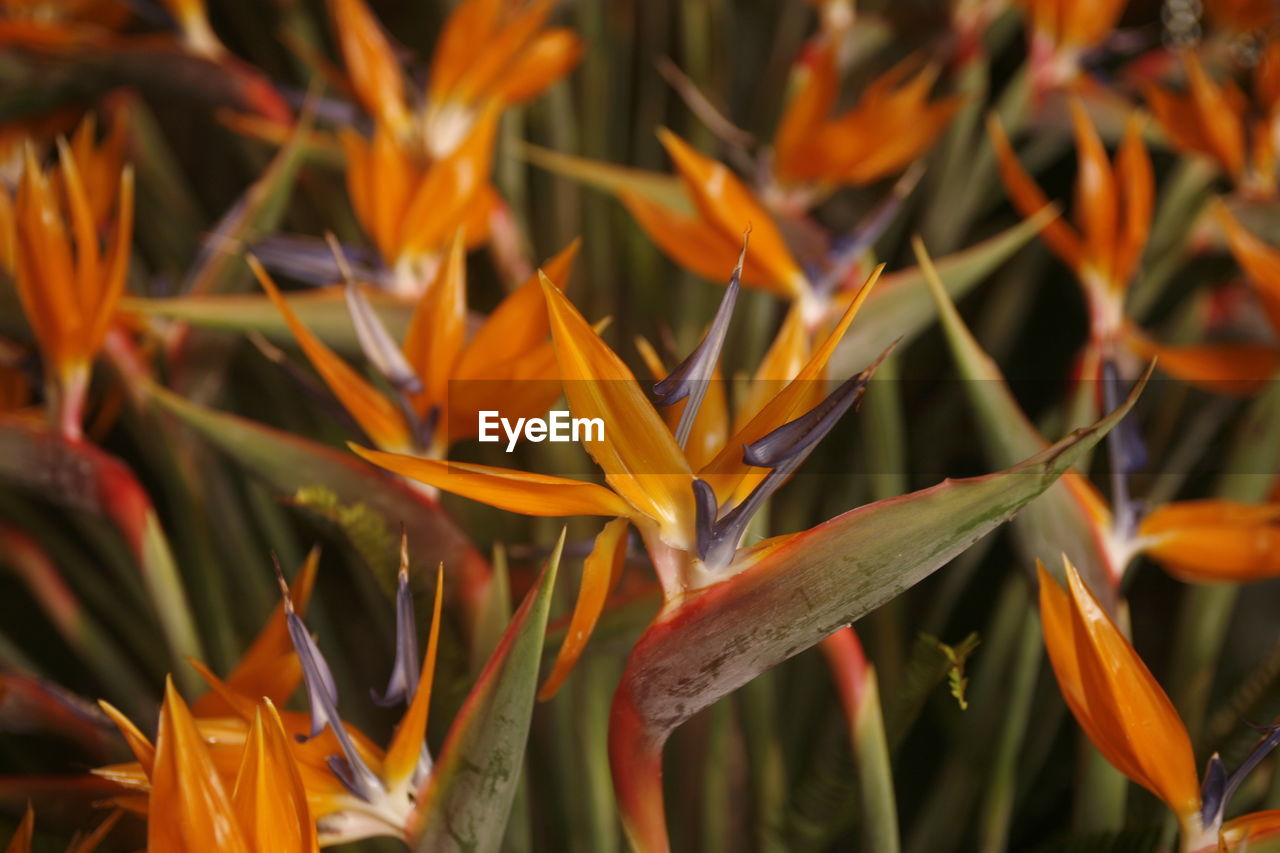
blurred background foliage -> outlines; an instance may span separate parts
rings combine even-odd
[[[672,61],[723,114],[762,145],[771,139],[784,105],[791,66],[814,31],[817,9],[800,0],[570,0],[555,13],[587,46],[579,68],[543,96],[502,116],[493,179],[510,206],[530,260],[546,259],[580,235],[583,248],[568,291],[586,318],[612,317],[608,338],[639,374],[643,368],[631,342],[638,334],[679,354],[694,345],[723,291],[668,261],[610,195],[535,164],[539,148],[664,173],[671,169],[654,130],[664,125],[713,156],[724,149],[658,69]],[[1155,850],[1168,833],[1157,800],[1133,787],[1124,830],[1073,797],[1081,741],[1039,652],[1027,660],[1025,564],[1003,530],[856,625],[880,678],[905,849],[917,853],[975,850]],[[395,526],[324,489],[286,496],[166,417],[124,404],[118,384],[96,384],[88,434],[131,464],[157,507],[188,590],[210,666],[228,670],[277,599],[267,554],[294,568],[314,542],[324,550],[309,623],[324,642],[344,696],[363,697],[390,663]],[[36,800],[46,850],[59,849],[102,791],[57,797],[54,778],[120,757],[122,748],[77,697],[105,697],[141,719],[153,713],[169,663],[128,552],[101,517],[8,481],[0,486],[0,524],[38,542],[57,563],[79,623],[69,634],[50,624],[51,603],[18,571],[0,573],[0,664],[65,686],[52,711],[0,691],[1,838],[28,796]],[[859,799],[843,714],[819,653],[811,650],[754,681],[678,730],[665,757],[669,825],[676,850],[846,850],[858,845]],[[210,79],[167,64],[89,53],[54,62],[0,50],[0,123],[98,100],[124,86],[138,93],[130,153],[139,167],[138,229],[129,291],[137,298],[181,295],[206,237],[262,176],[282,167],[276,145],[246,137],[227,121],[235,107]],[[951,18],[943,2],[860,2],[848,94],[914,51],[944,68],[939,88],[969,99],[873,252],[892,271],[914,265],[907,237],[921,232],[935,257],[972,245],[1019,222],[989,161],[945,162],[984,145],[982,113],[1015,101],[1028,52],[1021,17],[1006,13],[988,32],[989,62],[979,83],[952,75]],[[990,470],[940,332],[930,327],[898,354],[895,381],[875,390],[770,506],[769,528],[787,532],[883,496]],[[1264,723],[1280,712],[1279,589],[1272,583],[1224,593],[1210,610],[1199,592],[1141,564],[1128,574],[1135,644],[1182,708],[1199,747],[1238,760],[1252,739],[1243,721]],[[538,707],[505,850],[606,852],[622,848],[604,746],[609,701],[626,650],[658,605],[652,587],[638,581],[609,612],[578,671],[555,699]],[[1070,272],[1032,240],[974,288],[961,307],[977,337],[1001,365],[1028,414],[1058,436],[1074,361],[1087,333],[1087,312]],[[192,365],[158,364],[161,378],[194,400],[342,448],[353,427],[281,333],[288,370],[264,355],[275,347],[217,329],[201,331]],[[1153,461],[1134,481],[1138,495],[1203,495],[1214,489],[1252,400],[1227,399],[1159,380],[1137,412]],[[337,61],[324,4],[316,0],[213,0],[208,15],[230,51],[263,71],[298,106],[310,82],[310,50]],[[332,231],[346,244],[366,243],[347,201],[335,147],[306,149],[268,187],[272,197],[238,239]],[[511,598],[518,601],[559,530],[559,521],[522,518],[445,495],[442,503],[482,554],[499,548],[511,565]],[[1187,302],[1235,270],[1221,245],[1176,260],[1142,305],[1144,325],[1175,332],[1196,327]],[[1027,161],[1049,197],[1069,207],[1076,163],[1064,104],[1052,97],[1025,116]],[[1159,4],[1134,0],[1121,18],[1122,39],[1088,70],[1123,94],[1135,94],[1124,69],[1164,38]],[[477,669],[455,613],[446,627],[430,741],[438,744]],[[370,7],[414,57],[428,57],[450,4],[441,0],[372,0]],[[744,291],[726,362],[743,370],[758,362],[786,310],[774,296]],[[893,178],[836,193],[813,213],[831,233],[848,233],[891,190]],[[467,257],[470,309],[487,312],[515,284],[487,251]],[[957,645],[976,633],[965,710],[946,688],[948,661],[939,644]],[[527,470],[591,470],[577,450],[545,445],[516,453]],[[1161,195],[1186,174],[1186,162],[1149,129]],[[362,729],[384,740],[394,716],[355,700],[343,711]],[[1280,807],[1280,777],[1271,760],[1240,799]],[[1178,654],[1206,632],[1222,634],[1222,654],[1201,671]],[[236,247],[212,245],[230,260],[218,290],[256,291]],[[0,331],[18,341],[29,337],[8,283],[0,291]],[[553,612],[552,649],[571,605],[575,572],[565,572]],[[1249,206],[1250,224],[1280,236],[1272,202]],[[509,465],[510,457],[472,443],[458,448],[460,458]],[[573,521],[568,554],[580,560],[595,526]],[[957,202],[950,182],[969,166],[980,179]],[[1112,142],[1122,126],[1102,109],[1099,128]],[[1029,664],[1036,673],[1018,696],[1009,687]],[[349,849],[394,850],[396,843],[365,842]],[[1144,268],[1162,265],[1156,244]]]

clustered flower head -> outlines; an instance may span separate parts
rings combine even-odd
[[[1156,827],[1161,851],[1243,853],[1280,849],[1273,613],[1280,590],[1280,22],[1273,3],[1214,0],[1151,12],[1122,0],[946,0],[907,7],[821,0],[795,6],[475,0],[445,4],[0,0],[0,75],[17,85],[0,107],[0,815],[10,850],[255,852],[381,849],[383,840],[415,850],[718,849],[1017,850],[1099,845]]]

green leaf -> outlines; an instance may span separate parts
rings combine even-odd
[[[110,520],[129,547],[167,644],[176,678],[195,683],[183,661],[189,657],[204,658],[181,575],[151,499],[125,462],[86,442],[69,440],[43,426],[9,420],[0,423],[0,476],[62,505]]]
[[[962,320],[943,283],[941,266],[934,272],[919,243],[917,253],[955,363],[976,418],[987,454],[994,464],[1008,466],[1049,444],[1023,412],[996,363],[982,348]],[[1061,572],[1061,554],[1069,557],[1096,596],[1113,612],[1116,604],[1115,579],[1122,571],[1104,545],[1105,531],[1081,497],[1088,484],[1059,482],[1027,507],[1014,522],[1015,537],[1028,569],[1036,559],[1042,560],[1053,572]]]
[[[412,848],[419,851],[471,851],[481,853],[498,850],[519,780],[536,695],[543,640],[565,535],[564,531],[535,585],[526,596],[504,636],[452,724],[437,763],[419,795]]]
[[[896,340],[910,341],[937,318],[936,306],[927,296],[929,289],[922,270],[918,266],[883,276],[859,313],[858,319],[846,335],[832,358],[832,375],[847,375],[863,369]],[[967,249],[942,258],[937,265],[952,299],[963,296],[1033,238],[1056,214],[1050,207],[1036,215]]]
[[[238,333],[256,331],[279,345],[296,346],[293,336],[278,310],[263,293],[197,295],[160,299],[128,298],[122,301],[121,311],[179,321],[203,328]],[[340,286],[287,294],[286,299],[303,324],[333,348],[344,353],[357,354],[361,351]],[[412,314],[413,304],[370,288],[364,293],[394,339],[402,340]]]
[[[529,161],[549,171],[611,194],[621,191],[629,191],[670,209],[674,215],[688,216],[693,213],[692,203],[678,178],[664,174],[565,154],[525,142],[517,152]]]
[[[467,611],[469,625],[474,625],[492,576],[488,564],[434,499],[396,477],[387,475],[350,454],[237,416],[203,407],[150,383],[143,390],[154,401],[283,497],[293,498],[301,492],[314,498],[323,489],[334,507],[344,507],[349,515],[358,504],[377,516],[392,531],[404,526],[415,564],[429,565],[444,562],[450,585]],[[384,560],[395,561],[394,549],[390,549]],[[368,532],[367,517],[359,529]],[[366,546],[370,539],[359,537]]]

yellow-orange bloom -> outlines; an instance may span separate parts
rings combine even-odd
[[[1037,560],[1040,611],[1045,645],[1065,702],[1095,747],[1119,771],[1160,798],[1178,818],[1182,836],[1179,849],[1192,853],[1253,850],[1248,844],[1280,832],[1280,811],[1257,812],[1222,822],[1228,799],[1246,774],[1275,746],[1270,732],[1260,740],[1238,770],[1228,776],[1219,756],[1214,755],[1202,789],[1198,781],[1190,737],[1172,704],[1132,646],[1091,593],[1071,563],[1063,557],[1068,589],[1064,590]]]
[[[649,237],[677,263],[706,278],[721,281],[725,270],[733,268],[739,254],[744,230],[751,230],[750,248],[742,270],[742,282],[794,300],[812,301],[812,287],[772,218],[748,188],[726,166],[696,151],[672,132],[662,128],[658,136],[674,163],[692,210],[677,210],[631,190],[618,190],[616,194]]]
[[[133,730],[129,739],[148,778],[148,850],[158,853],[209,849],[234,853],[250,853],[272,851],[306,853],[319,850],[317,835],[299,768],[278,711],[270,700],[262,700],[245,735],[232,784],[228,784],[216,762],[207,737],[170,679],[167,683],[155,746]]]
[[[266,292],[280,310],[304,353],[340,402],[379,448],[394,451],[420,450],[441,458],[451,443],[476,436],[479,410],[495,410],[507,417],[533,417],[545,411],[561,393],[547,313],[537,277],[531,277],[502,302],[467,339],[466,280],[461,237],[455,234],[449,256],[418,300],[400,352],[421,385],[421,391],[406,393],[412,416],[353,369],[302,323],[263,267],[250,257],[250,264]],[[560,283],[568,280],[579,245],[576,241],[545,264]]]
[[[901,170],[925,154],[961,104],[958,96],[930,102],[929,97],[938,72],[935,66],[920,67],[914,59],[906,59],[871,83],[850,110],[832,118],[840,89],[835,44],[821,42],[802,59],[795,90],[780,121],[774,144],[776,178],[783,184],[860,185],[871,183]]]
[[[127,792],[116,798],[118,805],[147,815],[150,850],[210,849],[196,839],[212,839],[218,850],[274,851],[315,850],[318,843],[327,845],[376,836],[405,837],[417,790],[430,766],[425,738],[438,644],[443,584],[442,566],[437,571],[433,620],[421,669],[403,692],[407,708],[385,752],[359,731],[336,718],[335,697],[329,697],[323,731],[316,731],[314,715],[275,709],[294,692],[307,666],[311,677],[332,678],[299,617],[315,577],[314,551],[292,588],[230,677],[224,681],[194,660],[193,664],[213,690],[190,710],[169,682],[155,745],[115,707],[100,703],[136,757],[136,762],[99,768],[94,773],[119,784]],[[368,789],[353,788],[333,771],[330,759],[339,754],[376,780]],[[398,597],[409,603],[407,556],[403,545]],[[307,660],[302,662],[298,632],[305,638]],[[205,815],[190,814],[205,801]]]
[[[463,224],[471,246],[487,240],[491,214],[500,201],[488,181],[496,122],[505,107],[536,96],[569,72],[581,56],[581,41],[569,30],[546,27],[552,0],[510,3],[505,0],[464,0],[451,12],[435,48],[425,92],[411,92],[406,84],[407,75],[387,34],[362,0],[329,0],[329,7],[353,94],[375,123],[371,139],[350,131],[341,134],[348,165],[348,191],[358,219],[394,273],[394,287],[405,293],[420,294],[455,228]]]
[[[666,596],[674,597],[737,571],[789,537],[780,537],[750,549],[738,549],[739,535],[725,534],[727,548],[717,551],[707,545],[707,534],[716,535],[716,524],[739,508],[746,508],[776,481],[774,463],[748,462],[742,450],[805,414],[819,401],[827,364],[878,277],[877,268],[831,333],[768,400],[750,400],[747,406],[758,407],[727,439],[727,411],[713,403],[706,432],[698,438],[699,409],[686,442],[653,405],[627,366],[546,276],[541,279],[567,402],[576,418],[598,418],[606,427],[600,437],[584,442],[584,448],[603,470],[607,487],[591,482],[487,466],[442,461],[352,447],[362,457],[395,473],[508,511],[537,516],[599,515],[615,519],[604,526],[584,566],[584,576],[566,640],[542,695],[554,693],[580,654],[618,576],[629,524],[637,527],[649,550]],[[792,317],[766,361],[765,373],[783,369],[795,349],[800,322]],[[721,443],[713,450],[704,445],[706,434],[720,435]],[[721,333],[728,320],[717,315]],[[865,382],[866,372],[849,382]]]
[[[1071,564],[1066,561],[1067,591],[1038,563],[1041,614],[1045,645],[1065,701],[1087,735],[1104,757],[1129,778],[1154,793],[1178,816],[1184,832],[1199,833],[1198,816],[1201,804],[1195,761],[1190,739],[1171,702],[1127,640],[1094,597]]]
[[[133,171],[127,167],[114,177],[120,189],[112,231],[104,239],[95,217],[86,180],[75,153],[67,143],[60,143],[60,163],[52,175],[42,171],[30,146],[24,154],[24,169],[13,208],[13,258],[18,292],[28,320],[44,358],[49,379],[48,390],[55,421],[66,436],[79,436],[80,416],[92,362],[107,333],[124,287],[129,261],[133,211]]]
[[[470,135],[473,126],[493,103],[501,107],[535,97],[570,71],[581,56],[582,44],[570,30],[545,27],[553,4],[550,0],[511,3],[506,0],[463,0],[447,19],[433,54],[426,90],[419,95],[407,93],[404,72],[389,39],[363,0],[330,0],[329,5],[352,89],[365,110],[392,131],[402,142],[415,142],[425,156],[435,160],[448,155]]]
[[[340,137],[347,163],[346,182],[354,213],[387,265],[393,269],[392,289],[407,295],[420,294],[460,224],[473,245],[487,239],[489,216],[495,202],[488,177],[498,116],[496,105],[489,107],[463,143],[442,159],[431,160],[398,142],[391,131],[382,125],[376,126],[370,139],[348,129]]]
[[[1078,98],[1071,101],[1071,112],[1079,162],[1075,194],[1076,229],[1061,219],[1054,220],[1040,233],[1051,250],[1076,274],[1089,302],[1093,336],[1098,340],[1113,340],[1123,329],[1123,296],[1139,264],[1150,230],[1154,196],[1154,181],[1149,156],[1141,137],[1141,121],[1135,114],[1129,120],[1114,162],[1110,162],[1099,136]],[[999,121],[991,116],[987,125],[997,152],[1002,179],[1012,203],[1023,216],[1031,216],[1049,203],[1047,197],[1019,162]]]
[[[1183,151],[1201,155],[1215,162],[1243,192],[1254,196],[1273,197],[1277,190],[1275,134],[1280,118],[1280,43],[1270,42],[1255,70],[1252,101],[1229,80],[1221,84],[1215,83],[1194,52],[1187,50],[1183,56],[1187,79],[1187,92],[1181,93],[1156,86],[1148,87],[1146,98],[1155,117],[1174,146]]]

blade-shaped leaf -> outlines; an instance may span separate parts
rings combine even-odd
[[[413,849],[420,851],[489,851],[498,849],[518,783],[535,700],[539,667],[551,598],[564,541],[564,532],[534,587],[529,592],[452,724],[439,758],[418,799],[418,808],[411,827]]]
[[[380,517],[390,531],[405,525],[414,562],[431,565],[443,561],[449,574],[449,585],[467,609],[469,619],[476,616],[492,576],[487,562],[441,509],[436,501],[397,478],[387,476],[351,454],[233,415],[202,407],[155,385],[145,389],[153,400],[282,496],[293,497],[303,490],[321,486],[345,506],[362,505]],[[394,564],[397,553],[389,549],[387,559]],[[388,547],[394,545],[393,537],[387,536]]]
[[[902,593],[953,559],[1045,491],[1130,410],[1141,385],[1121,407],[1091,427],[1079,431],[1015,466],[986,476],[946,481],[929,489],[863,506],[799,534],[760,543],[754,563],[729,580],[698,590],[665,611],[637,642],[629,658],[613,705],[610,743],[615,785],[633,844],[641,850],[666,850],[666,832],[662,806],[660,750],[670,731],[719,698]]]
[[[188,671],[181,663],[187,657],[204,658],[177,563],[151,499],[125,462],[84,441],[69,440],[43,426],[13,419],[0,421],[0,478],[33,490],[62,505],[109,519],[124,539],[136,563],[177,671]],[[191,675],[182,678],[194,681]]]
[[[678,178],[666,174],[608,163],[570,155],[526,143],[518,151],[523,157],[538,166],[608,193],[623,191],[634,193],[681,216],[693,215],[693,204]]]
[[[291,347],[297,345],[281,314],[263,293],[185,296],[163,299],[128,298],[122,301],[121,310],[127,313],[174,320],[209,329],[239,333],[256,331],[279,345]],[[340,287],[328,287],[302,293],[292,292],[286,295],[287,302],[301,322],[332,348],[346,354],[360,354],[359,343]],[[391,336],[400,340],[408,327],[413,305],[383,292],[368,290],[365,295]]]
[[[908,343],[936,319],[936,308],[929,298],[927,285],[919,266],[885,275],[861,310],[859,320],[845,337],[831,362],[831,375],[846,375],[861,370],[897,339]],[[1056,215],[1050,208],[969,248],[943,257],[936,263],[952,299],[960,298],[1031,240]]]
[[[1077,474],[1075,480],[1066,479],[1053,485],[1043,496],[1033,502],[1014,520],[1014,532],[1028,572],[1038,558],[1047,565],[1062,566],[1060,555],[1067,554],[1103,605],[1113,612],[1117,601],[1115,587],[1124,566],[1117,566],[1106,546],[1110,519],[1097,517],[1106,508],[1090,484]],[[951,352],[967,395],[979,424],[983,443],[992,464],[1008,466],[1049,445],[1022,410],[995,361],[990,358],[970,332],[937,277],[930,286]],[[926,256],[921,255],[921,267],[929,280],[933,271]]]

